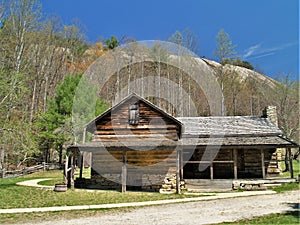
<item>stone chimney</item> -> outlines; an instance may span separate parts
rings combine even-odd
[[[279,177],[282,170],[280,162],[282,158],[282,150],[281,148],[277,148],[275,152],[272,155],[272,157],[267,168],[267,177]],[[277,111],[276,106],[268,106],[264,109],[263,113],[263,117],[265,117],[269,119],[272,123],[278,127],[278,122]]]
[[[269,119],[272,123],[278,127],[277,109],[276,106],[268,106],[264,109],[263,113],[263,117],[265,117]]]

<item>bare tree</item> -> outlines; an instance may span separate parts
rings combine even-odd
[[[232,45],[232,42],[229,35],[222,28],[217,35],[216,38],[216,48],[214,54],[216,58],[221,64],[222,65],[217,68],[216,67],[216,72],[219,78],[219,81],[221,86],[221,90],[224,94],[224,88],[225,90],[224,84],[227,75],[232,72],[232,71],[224,69],[223,66],[223,62],[227,59],[231,59],[235,57],[236,57],[236,52],[235,50],[236,46]],[[224,116],[225,114],[225,107],[224,109],[225,102],[224,95],[222,98],[221,114]]]

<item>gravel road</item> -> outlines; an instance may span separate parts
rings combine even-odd
[[[136,208],[120,211],[117,210],[111,213],[106,213],[103,215],[81,219],[64,220],[38,223],[34,223],[37,225],[64,224],[65,225],[93,225],[97,224],[106,225],[150,225],[154,224],[161,225],[168,224],[177,225],[190,225],[211,224],[223,222],[229,222],[247,218],[251,218],[255,216],[260,216],[273,213],[281,213],[294,210],[299,210],[300,194],[300,190],[296,191],[285,192],[280,194],[245,197],[195,202],[173,204]]]

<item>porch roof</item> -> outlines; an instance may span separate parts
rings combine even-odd
[[[214,146],[218,147],[219,146],[223,148],[271,148],[292,147],[297,147],[298,144],[289,139],[282,136],[252,136],[254,137],[248,136],[237,136],[233,137],[233,136],[229,137],[223,136],[225,137],[210,137],[188,138],[184,138],[180,141],[182,146],[196,146],[201,147]]]
[[[299,146],[297,143],[283,136],[281,130],[271,122],[268,118],[256,116],[237,116],[215,117],[182,117],[176,118],[184,124],[181,142],[181,145],[186,146],[222,146],[222,148],[227,147],[233,148],[234,147],[242,148],[265,147],[271,148],[290,147],[295,147]]]
[[[282,134],[281,130],[272,123],[268,118],[251,116],[236,116],[216,117],[213,116],[209,117],[182,117],[176,118],[183,123],[184,129],[182,133],[182,137],[199,137],[222,136],[235,136],[233,137],[249,135],[260,136],[280,135]]]

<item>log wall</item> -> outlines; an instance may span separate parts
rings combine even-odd
[[[160,146],[160,142],[166,140],[178,141],[181,133],[181,127],[180,123],[176,121],[158,109],[137,98],[130,98],[112,110],[107,114],[96,121],[96,129],[94,132],[92,142],[100,141],[104,143],[109,142],[111,147],[105,150],[94,151],[92,157],[92,164],[93,172],[91,175],[91,183],[94,188],[109,189],[120,189],[122,186],[122,165],[124,171],[124,164],[123,160],[126,159],[126,183],[127,189],[159,190],[163,185],[166,178],[173,177],[176,172],[176,148],[173,146]],[[138,105],[138,111],[137,124],[132,124],[129,122],[130,110],[134,105]],[[151,143],[158,144],[159,149],[149,147],[149,150],[139,150],[139,145],[145,141],[154,141]],[[133,143],[137,143],[135,147],[126,147],[126,142],[123,147],[114,148],[112,143],[117,142],[122,143],[123,140]]]
[[[204,153],[205,149],[199,148],[195,150],[190,159],[186,158],[190,155],[189,150],[184,150],[184,162],[186,163],[184,167],[184,178],[187,179],[234,179],[234,149],[220,149],[217,155],[213,160],[213,165],[211,169],[209,161],[206,165],[206,169],[202,170],[199,170],[199,162],[203,163],[202,157]],[[262,178],[263,176],[261,154],[262,150],[258,149],[237,149],[237,178]],[[264,155],[265,173],[267,177],[273,176],[272,170],[272,166],[279,163],[274,163],[274,159],[273,154],[276,149],[264,149],[263,152]],[[213,176],[210,174],[213,170]]]
[[[140,190],[157,191],[163,186],[165,178],[173,176],[176,172],[176,149],[162,150],[152,150],[142,151],[127,149],[121,151],[111,150],[94,152],[91,179],[89,186],[100,189],[113,189],[120,190],[121,188],[122,160],[125,153],[126,159],[127,175],[126,179],[127,185],[127,190]]]
[[[136,139],[140,139],[155,140],[165,138],[177,141],[179,139],[180,129],[179,125],[172,120],[161,112],[151,107],[142,101],[134,99],[129,100],[131,101],[126,102],[110,112],[110,113],[96,122],[96,130],[93,136],[93,141],[113,141],[122,139],[126,139],[128,141]],[[129,125],[129,107],[134,104],[138,104],[139,108],[138,125]]]

